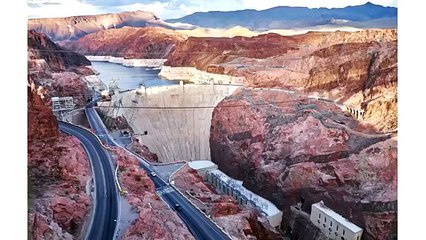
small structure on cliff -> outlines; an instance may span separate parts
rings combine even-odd
[[[363,232],[363,230],[326,206],[321,200],[320,202],[313,204],[310,217],[310,221],[316,226],[321,229],[324,234],[331,239],[342,240],[360,240]]]
[[[352,116],[356,118],[357,119],[361,119],[363,116],[365,112],[363,109],[358,109],[342,105],[341,108],[343,111]]]
[[[73,101],[73,97],[53,97],[51,98],[52,106],[52,110],[55,116],[59,116],[62,117],[65,113],[70,111],[74,109],[75,107],[75,105]]]

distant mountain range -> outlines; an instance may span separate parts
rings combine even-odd
[[[131,12],[127,12],[80,16],[74,16],[62,18],[48,18],[28,19],[28,30],[34,30],[47,36],[54,41],[72,40],[76,40],[88,34],[111,28],[121,28],[126,26],[133,27],[163,27],[169,29],[191,29],[194,27],[187,24],[179,24],[167,23],[161,20],[154,14],[150,12],[138,11]]]
[[[318,8],[296,7],[288,7],[282,6],[260,11],[254,10],[243,10],[224,12],[219,11],[203,12],[197,12],[187,16],[177,19],[170,19],[165,21],[173,23],[186,23],[207,28],[229,28],[237,26],[241,26],[254,30],[283,29],[294,28],[302,28],[323,25],[329,25],[346,26],[362,28],[395,28],[397,24],[397,8],[393,7],[385,7],[368,2],[367,4],[356,6],[350,6],[343,8]]]

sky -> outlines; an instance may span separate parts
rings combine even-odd
[[[352,5],[361,5],[367,2],[367,0],[156,0],[152,1],[144,0],[28,0],[28,14],[29,18],[51,17],[63,17],[81,15],[89,15],[105,13],[140,10],[153,12],[162,19],[166,19],[179,18],[196,12],[217,11],[227,11],[247,9],[251,9],[262,10],[278,6],[297,6],[314,8],[323,7],[331,8],[334,7],[344,7]],[[368,0],[373,3],[384,6],[391,6],[396,7],[396,0]]]

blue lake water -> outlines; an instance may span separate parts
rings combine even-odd
[[[179,84],[179,82],[177,81],[164,80],[159,77],[158,74],[161,70],[151,68],[139,67],[127,67],[120,64],[111,63],[107,62],[91,62],[93,67],[100,73],[99,78],[107,85],[113,78],[117,79],[117,82],[120,89],[125,90],[130,89],[134,89],[139,87],[142,81],[146,87],[154,86],[167,85]]]

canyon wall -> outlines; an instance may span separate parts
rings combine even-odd
[[[32,31],[28,31],[28,75],[40,89],[43,89],[43,96],[47,99],[54,96],[72,96],[77,106],[85,105],[89,92],[87,85],[83,78],[89,75],[93,75],[94,71],[89,66],[91,65],[90,61],[80,54],[66,51],[54,43],[44,35],[31,30]]]
[[[397,138],[389,134],[376,134],[373,129],[368,129],[357,121],[347,116],[334,104],[307,98],[303,96],[278,91],[241,89],[218,104],[213,113],[210,138],[211,156],[220,169],[232,177],[243,181],[247,188],[271,201],[284,212],[281,230],[286,231],[291,228],[290,221],[292,214],[289,207],[301,202],[303,210],[309,213],[312,204],[321,200],[329,207],[365,230],[363,239],[392,239],[396,237],[397,212]],[[293,237],[302,234],[303,228],[292,232]],[[232,108],[227,106],[239,106]]]
[[[28,113],[28,218],[28,233],[29,239],[81,239],[85,233],[87,220],[91,209],[90,186],[92,181],[89,163],[83,148],[77,139],[59,132],[56,118],[49,106],[49,96],[60,95],[70,95],[81,94],[87,87],[81,79],[83,75],[93,73],[84,65],[91,64],[83,56],[75,53],[61,52],[61,48],[56,45],[45,36],[34,31],[28,31],[28,97],[27,101]],[[80,97],[76,97],[77,104],[84,100]]]
[[[127,59],[165,59],[168,55],[175,47],[175,45],[184,40],[184,36],[175,31],[163,28],[153,27],[138,28],[132,27],[124,27],[119,29],[112,29],[104,30],[89,34],[77,40],[62,43],[62,46],[70,50],[77,51],[86,55],[110,55],[116,57],[123,57]]]
[[[309,32],[305,34],[292,36],[283,36],[276,34],[269,34],[252,37],[214,38],[190,38],[178,44],[165,63],[166,66],[177,67],[194,67],[198,70],[244,78],[244,86],[262,88],[275,88],[292,90],[336,101],[349,106],[363,109],[366,113],[361,120],[365,125],[374,126],[378,131],[387,132],[396,129],[397,114],[397,31],[393,29],[385,30],[366,30],[354,32]]]
[[[147,146],[151,151],[157,154],[159,162],[171,162],[181,160],[187,161],[194,160],[210,160],[210,154],[209,142],[210,126],[213,108],[223,99],[231,94],[237,87],[233,86],[193,85],[185,85],[181,86],[167,86],[143,88],[137,90],[114,95],[110,103],[100,103],[100,110],[104,112],[107,116],[115,117],[122,116],[126,118],[128,123],[135,133],[140,143]],[[148,135],[143,135],[146,130]]]

